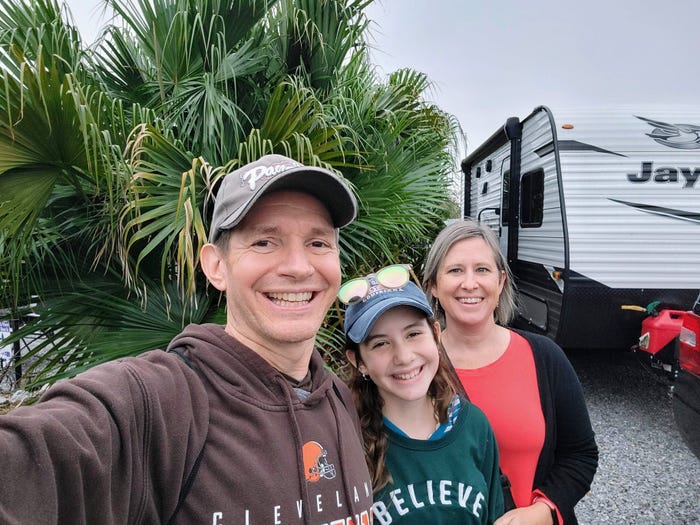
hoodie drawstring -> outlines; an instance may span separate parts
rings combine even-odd
[[[339,416],[337,405],[338,400],[335,397],[333,389],[329,389],[326,393],[326,396],[329,400],[336,425],[336,430],[338,437],[338,447],[340,464],[340,469],[343,482],[344,495],[350,511],[350,516],[356,516],[355,502],[349,489],[350,483],[347,477],[347,474],[345,466],[345,453],[344,434],[340,425]]]
[[[311,505],[310,506],[309,495],[304,470],[303,449],[303,445],[301,432],[293,405],[293,401],[289,390],[287,381],[280,376],[276,376],[276,380],[280,385],[281,390],[283,391],[287,402],[288,413],[291,425],[295,443],[295,452],[298,466],[300,470],[304,475],[298,477],[300,491],[303,497],[302,503],[303,505],[302,511],[305,525],[310,525]]]

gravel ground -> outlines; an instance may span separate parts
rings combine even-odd
[[[599,467],[590,492],[575,508],[581,525],[613,524],[672,525],[700,524],[700,460],[689,451],[675,425],[670,396],[671,380],[642,363],[637,355],[629,351],[597,351],[569,350],[568,355],[581,380],[600,451]]]

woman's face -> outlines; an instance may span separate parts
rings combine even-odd
[[[455,323],[468,327],[479,327],[494,322],[494,315],[505,281],[505,271],[498,269],[495,255],[487,243],[480,236],[456,242],[450,249],[438,269],[435,281],[430,292],[440,303],[445,313],[446,324]]]
[[[438,369],[439,361],[438,349],[434,334],[434,328],[428,321],[424,313],[410,306],[399,306],[386,311],[374,325],[365,341],[359,345],[359,349],[361,360],[358,367],[361,373],[369,375],[377,387],[386,407],[424,399],[428,394],[429,387]]]

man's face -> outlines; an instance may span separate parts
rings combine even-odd
[[[254,349],[264,348],[275,352],[280,346],[315,341],[316,334],[337,294],[341,278],[337,234],[327,210],[317,199],[305,193],[293,191],[277,191],[264,196],[252,208],[241,223],[230,233],[226,253],[221,254],[220,267],[227,297],[227,329],[233,336]]]

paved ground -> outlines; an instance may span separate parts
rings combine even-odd
[[[599,468],[590,493],[578,504],[576,511],[581,525],[611,524],[670,525],[700,524],[700,460],[693,455],[683,442],[674,422],[669,388],[672,382],[640,362],[639,357],[629,351],[568,351],[569,357],[577,371],[585,392],[592,422],[600,450]]]

